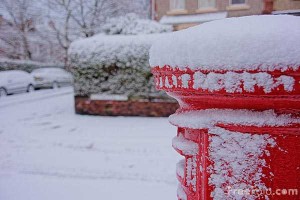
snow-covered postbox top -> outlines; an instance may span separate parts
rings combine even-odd
[[[210,22],[188,29],[164,35],[153,45],[150,51],[150,63],[155,79],[157,88],[167,91],[172,96],[178,99],[183,109],[187,105],[197,108],[245,108],[261,109],[278,108],[300,108],[299,96],[300,92],[300,18],[293,16],[249,16],[251,17],[231,18]]]

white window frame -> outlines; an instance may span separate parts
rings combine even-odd
[[[212,6],[208,6],[204,7],[202,6],[203,0],[198,0],[198,9],[207,9],[216,8],[216,0],[214,0],[214,5]]]
[[[234,0],[229,0],[229,4],[232,5],[243,5],[247,4],[247,0],[244,1],[246,2],[242,3],[239,3],[235,4],[231,2]]]
[[[171,11],[178,10],[185,10],[186,8],[186,0],[170,0],[170,9]],[[183,1],[183,7],[182,8],[178,8],[174,5],[176,4],[175,1]]]

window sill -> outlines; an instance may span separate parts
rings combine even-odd
[[[171,10],[167,12],[167,15],[179,15],[188,14],[188,11],[186,10],[181,9],[183,10]]]
[[[215,8],[200,8],[198,9],[194,12],[199,13],[207,13],[216,12],[219,10]]]
[[[231,5],[226,7],[226,10],[231,11],[245,10],[249,10],[250,8],[250,6],[245,4],[241,4],[237,5]]]

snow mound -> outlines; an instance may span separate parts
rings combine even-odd
[[[284,71],[288,69],[298,70],[300,66],[300,21],[298,17],[292,16],[247,16],[249,17],[231,18],[206,23],[184,30],[168,34],[156,41],[150,50],[150,64],[152,67],[169,65],[174,68],[184,69],[187,67],[194,70],[198,69],[205,70],[234,70],[238,71],[243,70],[249,70],[270,71],[279,70]]]
[[[146,19],[140,19],[137,14],[132,13],[127,14],[127,15],[119,17],[109,19],[106,24],[102,28],[105,33],[109,35],[113,35],[117,34],[128,35],[149,34],[167,32],[171,32],[172,30],[172,26],[167,25],[163,25],[155,21]]]

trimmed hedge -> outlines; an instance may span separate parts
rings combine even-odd
[[[151,35],[123,36],[112,36],[100,35],[85,39],[80,40],[72,43],[69,51],[70,65],[71,72],[74,76],[75,94],[77,96],[88,96],[92,94],[118,94],[127,95],[131,99],[162,99],[166,98],[169,99],[165,93],[161,91],[160,92],[155,89],[154,82],[149,64],[149,51],[151,44],[159,35]]]
[[[30,73],[31,72],[35,69],[47,67],[58,67],[63,68],[63,66],[59,65],[50,64],[46,64],[32,61],[22,60],[16,60],[4,59],[0,59],[0,71],[15,70],[21,70],[26,71]]]

